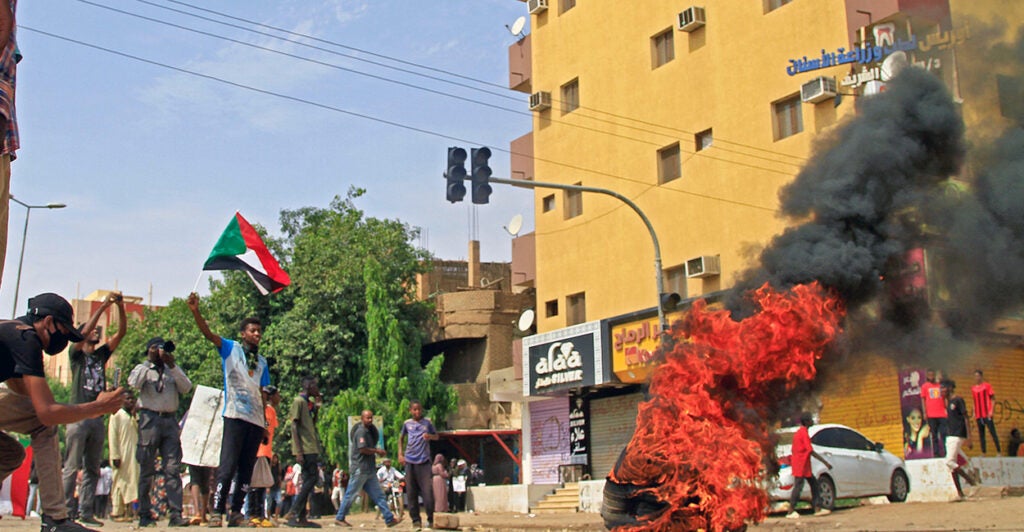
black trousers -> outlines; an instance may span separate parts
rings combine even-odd
[[[300,521],[304,520],[307,516],[307,503],[316,485],[319,478],[319,454],[304,454],[301,470],[302,474],[301,490],[297,494],[293,503],[292,512]]]
[[[813,477],[795,477],[791,495],[791,507],[790,511],[795,511],[797,503],[799,502],[804,482],[808,483],[811,489],[812,497],[811,505],[813,510],[818,510],[821,506],[819,485],[817,478]]]
[[[988,418],[976,418],[980,441],[981,445],[981,449],[983,454],[987,452],[986,446],[985,427],[987,427],[995,445],[996,451],[997,454],[1001,454],[1001,447],[996,433],[993,419],[990,417]]]
[[[434,507],[434,502],[431,465],[429,461],[422,464],[416,464],[406,463],[406,480],[409,514],[413,523],[420,523],[419,502],[419,497],[422,496],[428,523],[433,523]]]
[[[223,433],[220,461],[216,476],[214,499],[214,513],[224,514],[228,495],[233,479],[236,483],[236,488],[231,497],[231,511],[235,513],[241,512],[246,494],[248,493],[259,446],[265,434],[264,428],[240,419],[224,418]]]
[[[156,474],[155,465],[157,454],[161,456],[163,473],[170,517],[180,517],[182,512],[182,500],[181,465],[182,453],[178,425],[175,417],[156,413],[145,409],[139,409],[139,441],[136,454],[140,467],[140,473],[138,499],[139,503],[139,515],[152,517],[151,490]]]

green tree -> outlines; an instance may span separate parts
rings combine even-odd
[[[428,267],[429,254],[412,245],[418,233],[400,221],[367,217],[354,204],[364,191],[352,188],[345,197],[335,197],[326,208],[309,207],[281,212],[281,239],[268,238],[262,227],[255,227],[293,281],[287,289],[268,297],[260,294],[245,273],[229,271],[209,281],[210,294],[202,299],[199,305],[213,332],[227,338],[237,339],[240,319],[253,316],[261,320],[264,330],[260,351],[271,365],[271,378],[281,391],[280,425],[275,438],[275,449],[284,457],[290,456],[288,410],[305,374],[316,375],[329,404],[318,421],[332,460],[345,463],[347,417],[367,407],[388,415],[387,437],[390,444],[397,435],[390,424],[405,417],[409,397],[419,397],[428,408],[432,419],[441,420],[454,408],[454,394],[445,394],[438,378],[441,366],[440,357],[420,368],[420,350],[424,326],[433,315],[431,305],[414,299],[416,275]],[[132,368],[145,360],[145,342],[157,335],[177,343],[176,360],[195,384],[222,388],[221,358],[196,327],[182,295],[166,307],[147,311],[143,321],[132,325],[117,354],[117,366],[122,368],[124,382]],[[182,400],[181,413],[187,409],[192,394]],[[371,375],[376,396],[368,396]],[[369,353],[384,353],[385,360],[378,360]]]
[[[420,367],[421,336],[418,331],[404,331],[398,316],[402,305],[415,304],[408,296],[409,287],[395,284],[387,277],[385,268],[378,260],[366,260],[364,271],[367,307],[366,316],[368,340],[365,356],[367,370],[356,388],[342,391],[324,411],[321,432],[327,457],[332,463],[346,463],[348,440],[346,430],[337,430],[338,426],[347,428],[347,417],[367,408],[384,417],[385,448],[393,455],[397,452],[397,441],[401,426],[407,415],[410,400],[419,399],[427,410],[427,416],[434,420],[443,420],[455,409],[458,399],[455,390],[441,383],[439,377],[444,355],[435,356],[424,369]]]

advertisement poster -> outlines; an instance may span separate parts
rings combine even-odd
[[[924,368],[902,370],[899,375],[900,387],[900,397],[903,432],[903,455],[906,460],[931,458],[935,456],[932,447],[929,428],[921,409],[921,386],[926,380]]]

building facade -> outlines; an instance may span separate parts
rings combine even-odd
[[[772,0],[629,4],[564,0],[529,0],[531,34],[509,47],[509,88],[528,94],[534,130],[511,142],[511,174],[515,179],[610,189],[632,200],[649,218],[660,247],[660,272],[656,266],[652,239],[638,215],[620,201],[604,195],[535,187],[535,279],[537,337],[523,340],[523,380],[524,483],[559,483],[556,466],[586,465],[583,474],[602,479],[631,435],[643,384],[652,369],[648,359],[658,345],[657,307],[662,299],[654,282],[660,275],[665,292],[681,295],[682,304],[666,309],[668,319],[678,318],[693,298],[720,296],[756,258],[756,252],[790,223],[780,216],[778,194],[808,160],[815,142],[857,111],[857,100],[884,90],[885,60],[895,52],[943,79],[961,106],[969,132],[1004,126],[994,76],[975,47],[993,38],[1014,39],[1014,31],[1003,26],[1001,37],[971,34],[999,24],[999,19],[1024,21],[1021,5],[951,0]],[[900,396],[909,392],[900,379],[918,369],[870,355],[859,360],[843,378],[825,383],[820,398],[821,420],[852,425],[892,449],[901,448],[904,423]],[[1024,420],[1014,405],[1024,398],[1020,320],[1008,320],[985,334],[976,354],[968,359],[935,362],[968,393],[974,368],[983,368],[1002,400],[995,413],[1002,439]],[[563,365],[559,382],[537,387],[555,360],[530,351],[580,336],[581,329],[594,335],[600,352],[579,354],[601,373]],[[582,456],[577,441],[587,442]]]

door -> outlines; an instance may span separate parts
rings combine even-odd
[[[859,496],[863,489],[862,484],[863,480],[858,472],[859,461],[857,453],[844,445],[844,435],[840,427],[827,427],[814,434],[811,439],[814,450],[821,455],[834,467],[829,471],[822,463],[812,457],[812,470],[816,476],[827,474],[834,480],[837,498]]]
[[[883,454],[875,449],[875,444],[864,436],[851,429],[842,428],[838,429],[843,447],[847,449],[857,457],[857,484],[862,495],[875,495],[888,493],[890,480],[889,465],[885,460]]]

